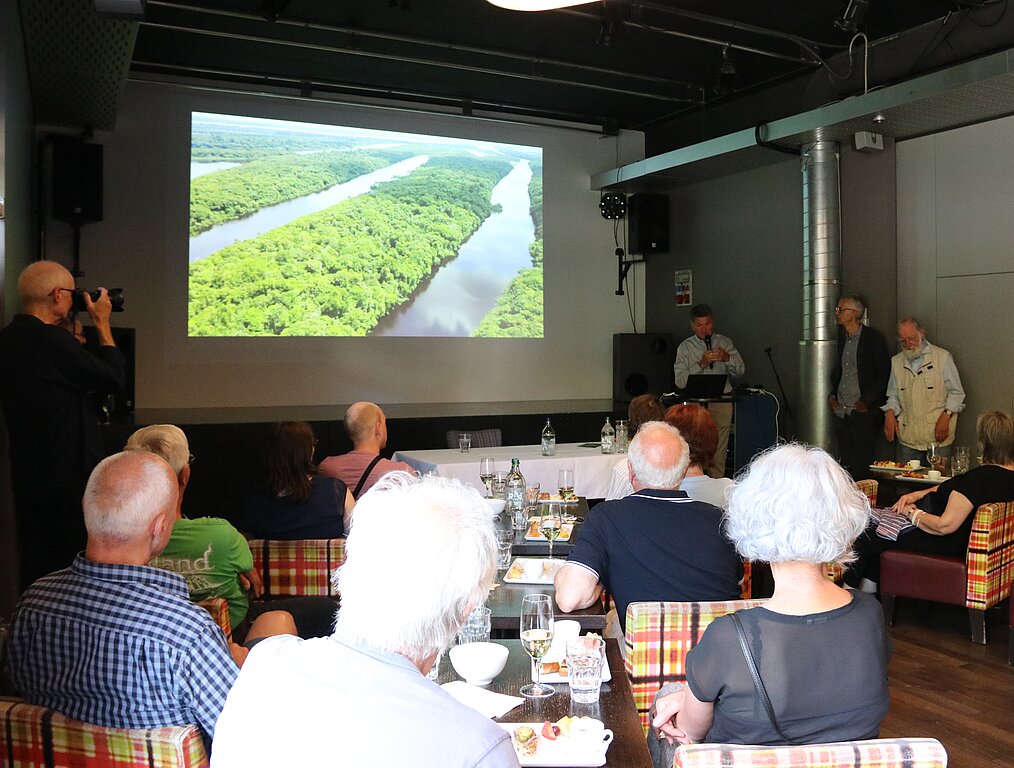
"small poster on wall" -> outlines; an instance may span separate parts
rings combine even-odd
[[[689,307],[692,303],[692,270],[677,270],[675,273],[675,304],[678,306],[685,306]]]

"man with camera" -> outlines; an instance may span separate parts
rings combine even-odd
[[[105,289],[99,289],[97,298],[77,290],[71,273],[56,262],[40,261],[29,265],[19,276],[18,289],[24,310],[0,334],[0,399],[9,439],[22,589],[41,576],[66,566],[83,547],[86,539],[80,502],[90,472],[104,455],[92,394],[116,392],[124,386],[125,360],[116,347],[110,327],[111,303]],[[93,320],[100,348],[93,354],[58,325],[70,315],[77,297]]]

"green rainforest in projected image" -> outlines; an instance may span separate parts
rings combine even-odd
[[[190,336],[430,336],[543,338],[542,148],[536,147],[196,112],[192,114],[190,182],[188,327]]]

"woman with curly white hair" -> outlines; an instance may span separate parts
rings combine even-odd
[[[867,524],[871,508],[865,496],[855,488],[849,475],[823,450],[795,443],[774,448],[756,458],[731,489],[725,527],[742,557],[770,563],[775,585],[773,596],[762,606],[715,619],[686,660],[687,684],[665,685],[654,701],[649,745],[655,765],[671,765],[675,744],[701,741],[765,745],[830,742],[875,738],[888,707],[887,666],[891,651],[879,604],[873,597],[837,586],[824,576],[824,562],[849,563],[854,557],[851,546]],[[760,685],[755,684],[747,651],[759,673]],[[764,702],[764,693],[770,702],[770,713]]]

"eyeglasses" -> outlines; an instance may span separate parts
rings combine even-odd
[[[850,307],[846,307],[836,306],[834,310],[835,314],[839,314],[846,311],[850,311],[857,312],[856,308]]]
[[[59,295],[59,292],[63,291],[68,292],[72,294],[76,292],[76,288],[70,288],[56,287],[53,292]]]
[[[192,454],[188,454],[188,460],[186,464],[191,465],[196,461],[196,457],[191,453]]]

